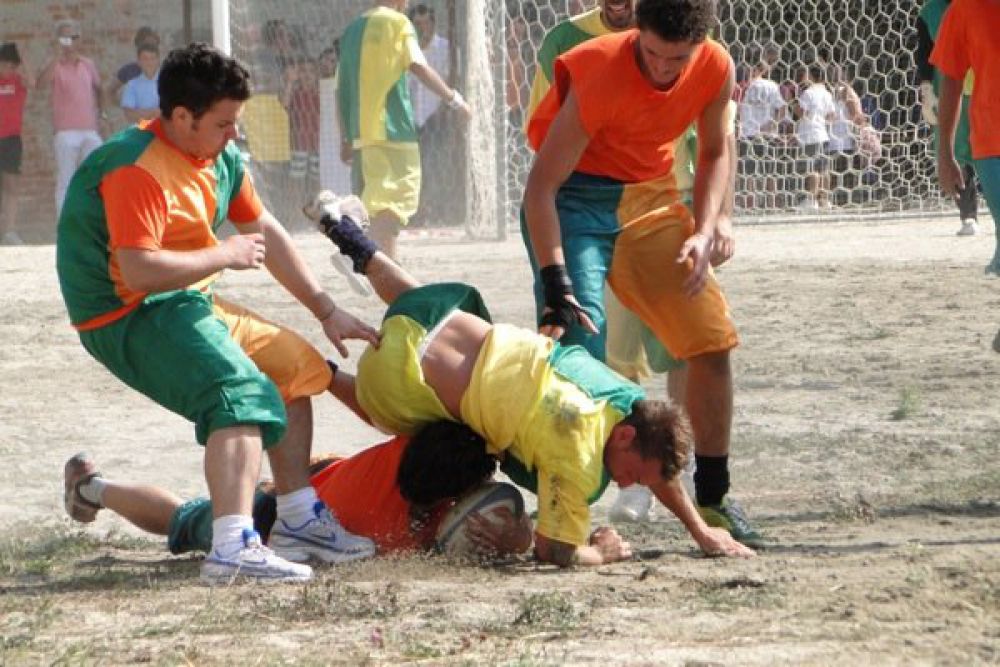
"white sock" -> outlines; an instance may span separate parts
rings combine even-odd
[[[314,507],[319,500],[314,488],[310,485],[289,493],[277,496],[277,517],[290,525],[298,526],[316,517]]]
[[[243,548],[243,535],[245,529],[254,530],[252,517],[243,515],[227,515],[213,519],[212,551],[229,556]]]
[[[103,497],[104,491],[108,482],[101,477],[96,476],[91,478],[87,483],[83,484],[78,487],[80,496],[85,500],[104,508]]]

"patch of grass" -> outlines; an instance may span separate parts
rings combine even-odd
[[[564,594],[557,592],[549,593],[534,593],[522,598],[519,603],[513,622],[513,626],[526,626],[538,629],[547,629],[564,630],[577,626],[583,615],[575,609],[573,604]]]
[[[898,405],[891,414],[891,419],[895,421],[901,421],[907,419],[916,415],[919,411],[921,403],[919,391],[915,387],[909,386],[901,388]]]
[[[148,549],[152,543],[148,540],[112,531],[104,538],[99,538],[75,527],[60,522],[21,530],[16,527],[8,531],[9,536],[0,540],[0,576],[20,576],[27,575],[46,576],[73,560],[102,549],[114,549],[132,551]]]

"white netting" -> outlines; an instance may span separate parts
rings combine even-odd
[[[921,120],[914,81],[915,19],[921,3],[914,0],[884,0],[880,2],[809,0],[787,3],[764,0],[721,0],[719,38],[730,50],[738,69],[737,99],[748,86],[751,68],[765,58],[772,61],[769,77],[777,83],[786,105],[802,93],[796,76],[808,64],[823,63],[826,74],[843,72],[842,79],[858,98],[864,118],[839,118],[826,127],[840,136],[824,160],[831,211],[841,215],[899,215],[907,211],[940,210],[944,205],[936,187],[930,128]],[[534,58],[545,32],[570,15],[597,5],[593,0],[544,0],[536,2],[505,2],[508,63],[507,126],[508,206],[515,212],[528,170],[530,155],[525,149],[522,124],[535,69]],[[797,142],[795,121],[786,117],[765,140],[742,141],[736,204],[741,217],[821,213],[807,204],[806,179],[816,163]],[[851,97],[846,88],[830,85],[835,102]]]
[[[281,4],[267,0],[231,0],[230,11],[232,53],[250,68],[255,84],[254,96],[248,103],[242,122],[246,152],[267,205],[293,228],[300,217],[296,211],[317,186],[348,193],[351,189],[350,168],[340,160],[340,140],[335,113],[334,47],[348,24],[372,6],[371,0],[303,0]],[[473,121],[466,123],[431,94],[423,94],[424,113],[417,112],[424,179],[420,209],[411,221],[411,227],[463,226],[474,237],[496,237],[505,226],[498,223],[497,185],[502,164],[498,158],[496,104],[497,66],[502,56],[486,27],[496,25],[498,10],[491,0],[429,0],[421,4],[434,12],[434,31],[438,37],[435,53],[427,58],[447,82],[461,90],[475,110]],[[423,85],[413,79],[410,90],[415,92]]]

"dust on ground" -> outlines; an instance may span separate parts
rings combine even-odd
[[[55,279],[53,247],[0,248],[0,451],[6,500],[0,506],[0,664],[329,664],[334,663],[756,665],[789,664],[997,664],[1000,660],[1000,357],[990,346],[1000,324],[1000,283],[982,276],[995,238],[956,238],[951,220],[760,226],[739,229],[737,257],[720,272],[744,344],[734,354],[736,397],[733,442],[733,491],[776,545],[752,560],[702,559],[675,520],[662,516],[648,527],[622,526],[646,560],[565,572],[519,560],[491,568],[446,563],[435,557],[385,559],[323,570],[309,586],[206,588],[197,583],[198,559],[168,557],[160,541],[146,539],[106,512],[85,532],[69,524],[61,509],[61,465],[70,454],[86,448],[109,477],[163,485],[185,497],[204,493],[201,458],[189,425],[125,387],[89,358],[68,326]],[[411,237],[403,241],[405,265],[421,279],[470,281],[481,289],[496,320],[528,325],[532,316],[529,275],[520,241],[489,243]],[[328,353],[311,318],[261,272],[230,272],[219,292],[301,331]],[[353,452],[381,438],[329,398],[316,401],[316,451]],[[299,247],[341,304],[374,323],[380,318],[379,305],[349,293],[327,259],[329,247],[318,235],[302,235]],[[615,493],[612,489],[595,508],[596,520],[604,520]],[[344,366],[352,370],[359,345]]]

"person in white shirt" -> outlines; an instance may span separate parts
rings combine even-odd
[[[805,88],[791,104],[792,112],[796,119],[796,135],[800,148],[799,171],[805,178],[806,195],[801,204],[802,210],[813,210],[830,207],[828,192],[829,184],[827,145],[830,139],[829,126],[836,118],[836,108],[833,97],[826,85],[826,67],[821,63],[815,63],[809,66]]]
[[[409,76],[410,95],[420,148],[422,170],[423,174],[442,174],[454,157],[449,149],[451,133],[446,128],[449,118],[447,107],[437,95],[415,77]],[[416,31],[419,45],[429,66],[437,72],[443,81],[448,81],[451,73],[450,42],[436,32],[435,9],[423,3],[419,3],[410,8],[408,15]],[[446,211],[439,203],[447,200],[446,190],[448,183],[441,177],[423,178],[421,185],[420,206],[414,219],[435,225]]]
[[[750,80],[743,93],[738,109],[741,166],[739,172],[745,178],[742,190],[750,195],[755,205],[757,194],[766,197],[764,207],[775,206],[777,183],[775,169],[780,151],[781,138],[778,133],[778,126],[787,112],[787,106],[777,83],[769,79],[770,66],[765,62],[759,62],[751,71]]]
[[[831,158],[831,171],[832,195],[836,203],[849,203],[851,199],[851,189],[858,184],[857,170],[860,164],[854,159],[858,152],[858,138],[864,128],[870,126],[867,117],[862,109],[860,98],[852,86],[842,67],[838,64],[832,63],[829,69],[829,81],[835,108],[835,117],[829,128],[830,137],[828,147]]]

